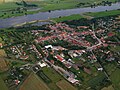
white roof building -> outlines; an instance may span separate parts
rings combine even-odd
[[[48,66],[44,63],[38,62],[40,63],[37,64],[41,66],[39,67],[43,67]]]

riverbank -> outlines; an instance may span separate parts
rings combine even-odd
[[[42,8],[40,10],[34,11],[25,11],[23,10],[19,12],[13,10],[20,7],[21,8],[25,8],[22,6],[18,6],[20,5],[15,4],[15,2],[0,3],[0,18],[4,18],[2,19],[7,18],[21,16],[30,14],[34,14],[40,12],[52,11],[57,10],[63,10],[68,9],[79,8],[92,7],[90,6],[94,4],[95,6],[95,7],[103,5],[105,2],[103,4],[103,0],[91,0],[87,1],[89,0],[80,0],[82,1],[76,0],[53,0],[55,1],[51,0],[44,0],[40,1],[28,2],[34,4],[38,6],[38,8]],[[117,1],[115,0],[108,0],[110,2],[114,3]],[[108,1],[106,0],[104,0],[104,1]]]
[[[80,14],[76,14],[68,16],[56,18],[53,18],[51,19],[57,21],[55,22],[60,22],[73,20],[77,20],[83,18],[91,19],[95,18],[104,17],[118,15],[120,15],[120,10],[112,10],[110,11],[96,12],[89,13],[91,12]]]
[[[117,4],[113,4],[110,6],[99,6],[95,8],[88,7],[84,8],[69,9],[63,10],[57,10],[49,12],[40,12],[35,14],[20,16],[11,18],[1,19],[0,20],[0,28],[6,28],[10,27],[26,22],[30,22],[36,20],[45,20],[53,18],[58,18],[62,19],[63,18],[63,20],[66,18],[67,18],[67,20],[69,19],[73,19],[72,20],[77,18],[77,19],[81,18],[81,15],[80,14],[91,12],[92,13],[103,12],[107,10],[107,11],[116,10],[120,9],[120,3],[115,3]],[[37,25],[41,25],[41,23],[37,23]],[[80,16],[75,15],[73,14],[77,14]],[[67,17],[67,16],[71,16],[68,18]],[[69,15],[74,15],[72,16]],[[59,17],[63,17],[61,18]],[[42,24],[43,26],[43,23]]]

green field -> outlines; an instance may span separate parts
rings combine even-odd
[[[53,18],[53,20],[55,20],[57,22],[67,21],[74,20],[78,20],[82,18],[84,18],[79,14],[74,14],[76,15],[72,15],[63,17],[57,18]]]
[[[85,13],[85,15],[91,16],[95,18],[100,17],[111,16],[116,15],[120,15],[120,10],[113,10],[111,11],[107,11],[101,12],[89,13]]]
[[[0,3],[0,10],[5,11],[3,10],[8,10],[17,8],[19,6],[15,4],[16,3],[10,2],[8,3]]]
[[[97,3],[95,4],[102,2],[103,0],[44,0],[43,3],[43,10],[42,8],[43,11],[52,10],[63,9],[76,8],[78,8],[76,6],[80,3],[84,3],[87,5],[83,6],[80,7],[87,7],[94,3]],[[104,0],[105,1],[109,1],[114,2],[117,0]],[[88,3],[90,4],[87,4]]]
[[[102,84],[102,81],[107,77],[103,74],[105,73],[102,73],[100,74],[88,81],[88,83],[90,87],[95,87],[100,85],[101,82]]]
[[[56,84],[58,82],[63,79],[62,76],[61,76],[55,71],[51,68],[48,68],[47,67],[43,68],[43,70],[44,74],[48,76],[52,81],[52,82],[47,85],[49,86],[51,90],[59,90],[59,89]]]
[[[29,1],[34,1],[29,3],[38,5],[38,8],[41,8],[41,10],[35,11],[30,11],[24,12],[23,10],[23,13],[16,13],[15,11],[13,15],[11,11],[7,11],[10,10],[12,10],[17,8],[18,7],[22,7],[24,6],[19,6],[14,3],[16,2],[13,2],[0,3],[0,18],[6,18],[20,16],[25,15],[25,13],[29,14],[33,14],[41,11],[56,10],[64,9],[77,8],[79,8],[76,6],[80,3],[85,3],[85,6],[80,6],[83,7],[87,7],[94,3],[97,3],[95,4],[102,2],[103,0],[39,0],[40,1],[34,0],[36,1],[30,0],[26,0]],[[105,0],[103,1],[110,1],[114,2],[117,0]],[[8,0],[11,1],[19,1],[17,0]],[[1,2],[2,2],[2,0],[0,1]],[[88,3],[90,4],[87,4]]]
[[[1,77],[0,78],[0,89],[3,90],[8,90],[8,89]]]
[[[117,47],[111,47],[110,50],[114,52],[120,52],[120,46],[115,46]]]
[[[117,68],[111,75],[110,77],[112,82],[115,89],[116,90],[120,90],[120,69]]]
[[[40,81],[39,77],[32,73],[31,73],[29,77],[28,75],[28,77],[25,81],[21,86],[19,90],[49,90],[49,89],[45,83],[41,80]]]
[[[55,71],[51,68],[49,68],[45,67],[44,69],[43,67],[43,71],[45,74],[46,75],[53,81],[47,85],[49,86],[51,90],[76,90],[76,88],[74,87],[68,82],[60,75]],[[65,87],[62,87],[63,86]]]

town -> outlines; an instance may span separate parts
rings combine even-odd
[[[120,16],[110,16],[108,17],[104,17],[92,19],[93,20],[84,19],[69,21],[62,22],[44,25],[42,26],[29,26],[20,27],[5,29],[0,29],[0,48],[5,50],[6,54],[4,58],[3,62],[0,63],[0,69],[2,70],[1,75],[5,83],[10,90],[16,90],[16,88],[20,90],[27,90],[27,82],[29,81],[28,86],[32,88],[41,88],[41,90],[98,90],[107,90],[102,88],[112,87],[116,90],[120,90],[120,79],[119,75],[120,71],[120,58],[119,60],[120,54]],[[39,79],[42,80],[42,86],[32,85],[32,79],[34,84],[40,81],[33,81],[37,78],[41,78]],[[64,86],[66,84],[67,88]]]

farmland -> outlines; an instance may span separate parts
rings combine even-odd
[[[5,71],[9,68],[8,67],[4,59],[6,56],[6,54],[4,50],[2,49],[0,49],[0,71]],[[2,39],[0,37],[0,43],[3,43]]]
[[[103,88],[102,90],[114,90],[114,88],[112,86],[111,84],[111,86]]]
[[[8,67],[4,59],[0,57],[0,71],[5,71],[9,68]]]
[[[29,77],[28,75],[28,77],[25,81],[21,86],[19,90],[49,90],[49,89],[44,83],[44,82],[39,79],[39,77],[32,73],[31,73]],[[33,86],[33,84],[34,84],[34,85]]]
[[[71,85],[71,84],[64,80],[62,80],[58,82],[57,85],[61,90],[78,90],[76,88]]]
[[[0,78],[0,88],[3,90],[8,90],[8,89],[1,77]]]
[[[0,57],[5,57],[6,55],[4,50],[2,49],[0,49]]]
[[[62,79],[63,79],[57,72],[50,68],[45,68],[47,67],[43,68],[43,71],[45,74],[46,75],[50,78],[51,82],[47,84],[49,85],[47,86],[49,86],[51,90],[59,90],[59,89],[56,84],[58,82]]]
[[[120,69],[116,69],[111,75],[110,77],[112,81],[113,85],[115,89],[116,90],[120,90],[120,75],[119,77],[120,73]]]

